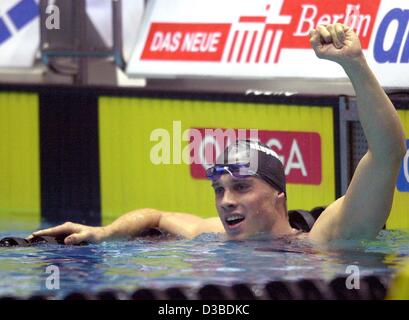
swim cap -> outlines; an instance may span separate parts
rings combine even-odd
[[[214,166],[210,169],[216,170],[219,168],[224,168],[230,165],[247,165],[242,169],[248,168],[242,172],[249,172],[253,174],[248,174],[246,175],[255,175],[267,182],[276,190],[286,193],[286,187],[284,167],[278,155],[268,146],[257,141],[243,140],[238,140],[226,147],[223,153],[219,155]],[[225,173],[233,174],[226,169]]]

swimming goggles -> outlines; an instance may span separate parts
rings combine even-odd
[[[250,164],[248,163],[244,163],[240,164],[217,165],[215,165],[206,170],[206,174],[207,178],[213,181],[219,180],[222,175],[227,173],[231,175],[232,177],[237,178],[244,178],[256,175],[258,174],[255,171],[250,169]]]

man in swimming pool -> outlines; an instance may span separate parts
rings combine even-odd
[[[395,109],[368,66],[364,57],[358,37],[350,28],[339,24],[318,27],[310,32],[310,42],[318,58],[334,61],[343,67],[351,81],[356,93],[359,117],[369,145],[368,151],[357,167],[346,194],[328,206],[315,223],[311,231],[303,236],[314,242],[321,243],[336,239],[374,238],[385,223],[390,212],[395,185],[401,161],[406,152],[404,132]],[[298,235],[298,231],[290,227],[287,210],[284,172],[281,163],[273,151],[257,143],[242,141],[225,150],[223,161],[219,162],[207,172],[215,192],[215,201],[219,218],[204,219],[190,214],[160,211],[153,209],[140,209],[125,214],[108,226],[100,227],[91,227],[67,222],[63,225],[32,233],[36,236],[49,236],[66,235],[65,244],[77,244],[83,241],[96,242],[112,239],[122,239],[135,237],[146,228],[158,227],[168,232],[190,238],[206,232],[225,233],[229,239],[244,239],[262,234],[270,235],[274,237]],[[245,163],[250,161],[257,155],[257,167],[254,171]],[[232,155],[239,160],[234,164],[224,161]]]

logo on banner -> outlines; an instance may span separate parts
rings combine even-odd
[[[0,17],[0,45],[2,44],[11,38],[15,32],[17,32],[21,30],[29,24],[39,16],[39,8],[35,0],[22,0],[20,1],[12,1],[16,3]]]
[[[400,63],[409,63],[409,32],[407,32],[407,27],[409,24],[409,9],[405,10],[400,8],[394,8],[385,15],[379,26],[375,40],[374,49],[374,58],[379,63],[398,63],[398,59]],[[391,30],[394,31],[392,45],[385,45],[385,41],[387,38],[387,32]]]
[[[397,183],[397,189],[402,192],[409,192],[409,140],[406,141],[407,149],[408,149],[404,158],[402,162],[402,164],[398,178]]]
[[[172,23],[152,22],[148,34],[140,60],[185,61],[203,61],[229,63],[278,63],[282,49],[305,49],[309,48],[308,34],[311,29],[316,28],[321,24],[343,23],[352,27],[360,37],[363,48],[367,49],[379,6],[380,0],[371,1],[363,0],[352,3],[347,1],[295,0],[286,0],[282,1],[273,1],[260,10],[260,15],[249,16],[245,15],[237,17],[235,22],[217,23]]]
[[[321,142],[320,134],[313,132],[298,132],[272,131],[258,130],[258,140],[267,145],[277,154],[284,167],[287,183],[320,185],[322,179]],[[201,162],[194,162],[190,164],[190,172],[192,177],[196,179],[206,179],[205,171],[211,164],[215,163],[216,158],[222,153],[225,147],[229,145],[232,141],[228,140],[229,135],[228,131],[235,130],[234,136],[238,136],[239,129],[217,129],[226,131],[224,142],[219,140],[220,136],[216,136],[208,133],[216,132],[214,129],[194,128],[190,131],[200,132],[201,142],[199,149]]]

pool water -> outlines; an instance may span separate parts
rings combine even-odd
[[[143,239],[120,242],[105,242],[97,245],[79,246],[47,245],[24,247],[0,248],[0,297],[9,295],[21,297],[28,297],[34,294],[46,294],[61,298],[72,292],[98,292],[105,289],[120,289],[131,292],[140,287],[164,289],[173,286],[180,286],[196,288],[208,283],[230,285],[237,283],[264,284],[273,280],[321,279],[328,281],[338,276],[345,276],[347,267],[353,265],[358,267],[361,276],[372,275],[383,277],[391,277],[409,255],[409,232],[397,231],[382,231],[375,241],[345,241],[319,247],[300,242],[282,240],[267,240],[227,241],[218,234],[204,234],[192,240],[180,239],[167,239],[163,240]],[[47,288],[46,284],[51,274],[46,272],[51,265],[59,268],[59,290]],[[26,236],[31,232],[25,231],[0,232],[0,238],[7,236]]]

